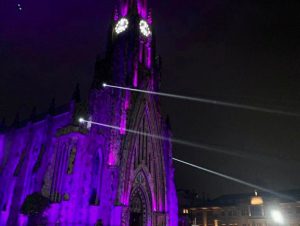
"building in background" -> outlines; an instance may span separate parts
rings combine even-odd
[[[169,139],[162,140],[126,132],[126,128],[167,138],[171,136],[168,120],[162,116],[158,98],[155,96],[102,87],[103,81],[116,85],[158,91],[160,86],[161,72],[160,59],[156,56],[151,14],[147,7],[147,0],[120,0],[115,9],[105,58],[96,60],[95,75],[88,100],[81,100],[78,86],[70,103],[66,106],[57,108],[53,100],[48,113],[39,116],[34,109],[29,120],[21,122],[17,116],[12,127],[2,129],[0,136],[0,225],[82,225],[139,226],[177,226],[177,200],[174,182],[174,171],[172,163],[172,146]],[[100,123],[115,126],[115,129],[78,122],[80,117]]]
[[[277,226],[281,225],[286,226],[300,226],[300,190],[282,192],[293,199],[279,198],[269,194],[263,193],[259,195],[255,192],[254,194],[241,194],[225,195],[215,199],[211,200],[201,198],[197,198],[194,195],[194,200],[190,202],[191,205],[185,207],[181,206],[180,213],[181,211],[180,225],[185,226],[185,225],[204,226]]]

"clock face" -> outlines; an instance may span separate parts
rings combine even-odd
[[[140,30],[140,31],[145,37],[149,37],[151,34],[150,26],[149,25],[145,20],[141,20],[139,24]]]
[[[119,34],[125,31],[128,27],[129,23],[128,19],[125,18],[121,18],[117,23],[115,27],[115,31],[118,35]]]

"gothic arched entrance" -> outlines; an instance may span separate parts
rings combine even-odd
[[[129,225],[132,226],[146,226],[147,224],[148,219],[148,214],[147,201],[145,195],[141,189],[140,188],[136,188],[131,194],[130,199],[129,219]]]

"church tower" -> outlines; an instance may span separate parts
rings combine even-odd
[[[112,185],[114,193],[111,198],[115,206],[112,211],[112,225],[132,226],[137,225],[153,226],[164,225],[177,225],[177,201],[174,180],[174,171],[172,163],[172,147],[170,142],[166,140],[159,140],[152,137],[128,133],[125,128],[146,133],[166,137],[171,137],[169,126],[161,115],[160,104],[156,96],[102,87],[104,82],[115,85],[154,91],[158,91],[160,82],[160,60],[155,53],[155,40],[153,28],[151,11],[147,10],[147,0],[120,0],[115,10],[109,37],[109,42],[106,57],[97,61],[95,78],[90,101],[92,121],[119,127],[118,131],[111,131],[111,136],[108,138],[109,142],[106,147],[108,151],[108,164],[115,180],[115,185]],[[108,130],[97,126],[96,130],[92,125],[91,131]],[[113,111],[111,115],[106,114]],[[115,218],[115,214],[120,217]]]

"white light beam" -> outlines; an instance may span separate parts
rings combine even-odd
[[[154,134],[147,133],[134,130],[125,128],[124,130],[127,132],[140,135],[143,136],[151,137],[155,139],[163,140],[167,140],[173,143],[203,150],[210,151],[217,153],[241,158],[246,159],[250,159],[256,161],[268,162],[271,160],[275,161],[280,164],[283,164],[282,160],[273,157],[260,154],[256,154],[252,152],[251,154],[242,151],[229,149],[226,149],[222,147],[212,145],[202,144],[192,142],[178,139],[174,138],[166,137]],[[80,118],[78,122],[82,123],[86,122],[89,125],[93,124],[96,125],[117,130],[121,130],[121,127],[90,121]],[[297,162],[292,162],[292,161],[288,164],[300,164]]]
[[[232,156],[250,159],[257,160],[257,157],[254,156],[247,153],[227,150],[214,146],[213,146],[186,141],[178,139],[166,137],[158,135],[152,134],[147,133],[129,129],[123,129],[127,132],[144,136],[153,137],[151,138],[162,140],[167,140],[173,143],[188,146],[195,148],[198,148],[223,154],[226,154]],[[91,124],[98,125],[107,128],[116,129],[114,130],[119,130],[122,128],[120,127],[92,121],[89,121],[82,118],[80,118],[78,122],[83,123],[85,122]],[[261,158],[261,156],[258,157]]]
[[[293,199],[292,198],[265,188],[245,181],[226,175],[218,172],[214,171],[183,161],[176,158],[173,158],[173,160],[190,166],[201,170],[214,175],[230,180],[243,185],[263,191],[273,194],[277,196],[282,197],[289,199]],[[189,145],[194,143],[192,143],[183,141],[176,139],[169,138],[157,135],[141,132],[134,130],[129,129],[125,129],[127,132],[144,136],[152,137],[153,138],[163,140],[167,140],[172,142],[190,146],[192,145]],[[101,126],[107,128],[116,129],[114,130],[119,130],[122,128],[121,127],[90,121],[89,121],[82,118],[79,119],[80,123],[84,123],[84,122]],[[202,145],[194,144],[195,145],[191,147],[199,147],[204,148],[204,146]],[[236,155],[235,153],[226,153],[231,155]],[[225,153],[223,150],[222,153]],[[241,156],[237,155],[240,157],[243,157]]]
[[[221,173],[205,168],[188,162],[175,158],[172,159],[175,161],[192,167],[203,171],[220,177],[227,179],[240,184],[262,191],[272,194],[278,197],[282,197],[291,200],[293,200],[294,199],[290,197],[280,193],[275,192],[271,190],[249,182],[233,177],[229,176],[225,174]]]
[[[104,83],[103,84],[103,88],[107,87],[117,89],[130,91],[134,92],[147,93],[145,94],[155,95],[173,98],[191,101],[217,105],[222,106],[236,108],[247,110],[262,112],[267,113],[271,113],[281,115],[291,116],[296,117],[300,117],[299,113],[290,112],[279,110],[260,107],[253,106],[249,105],[233,103],[215,100],[213,100],[205,98],[201,98],[186,96],[168,93],[158,92],[152,91],[133,88],[118,86],[111,85]]]

